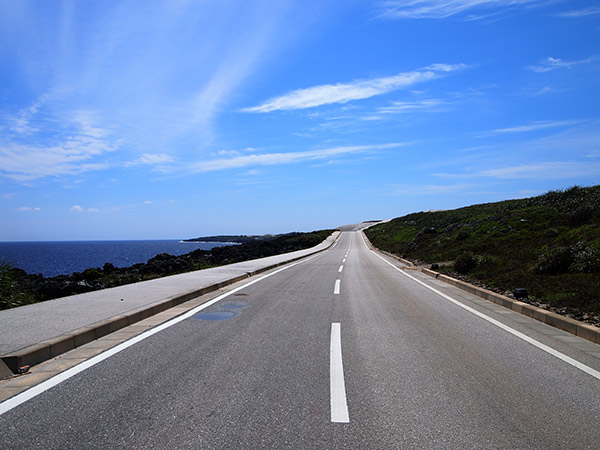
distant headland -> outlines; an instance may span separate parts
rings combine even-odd
[[[276,237],[278,235],[270,234],[266,234],[264,235],[224,235],[201,237],[194,238],[188,239],[184,239],[183,242],[189,242],[232,243],[237,243],[241,244],[251,242],[260,242],[270,240]]]

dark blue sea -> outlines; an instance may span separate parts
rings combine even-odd
[[[82,271],[88,268],[101,267],[108,261],[118,267],[124,267],[139,263],[145,263],[149,259],[160,253],[168,253],[172,255],[182,255],[198,249],[209,250],[215,246],[232,245],[228,243],[183,242],[176,240],[140,240],[138,241],[73,241],[57,242],[53,241],[37,242],[0,242],[0,260],[22,269],[31,274],[41,274],[48,277]]]

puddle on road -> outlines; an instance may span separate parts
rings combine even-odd
[[[247,303],[239,301],[231,301],[233,302],[228,302],[220,306],[220,310],[215,311],[203,312],[197,314],[192,317],[199,320],[210,321],[217,321],[230,319],[240,314],[241,310],[249,306]]]
[[[209,321],[213,321],[226,320],[231,318],[237,315],[237,313],[233,311],[213,311],[211,312],[200,313],[193,316],[195,319]]]

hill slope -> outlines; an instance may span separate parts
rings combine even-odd
[[[537,197],[476,205],[453,210],[415,213],[366,229],[366,234],[375,246],[408,259],[425,263],[454,262],[441,270],[454,272],[473,280],[477,280],[497,290],[510,291],[517,287],[527,287],[530,295],[547,304],[573,312],[600,314],[600,186],[575,187],[562,191],[552,191]]]

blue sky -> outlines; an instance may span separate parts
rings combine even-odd
[[[0,1],[0,240],[161,239],[217,234],[257,234],[320,229],[372,219],[386,219],[417,211],[454,208],[479,203],[532,196],[554,189],[600,183],[600,9],[594,1],[529,0],[235,1]]]

